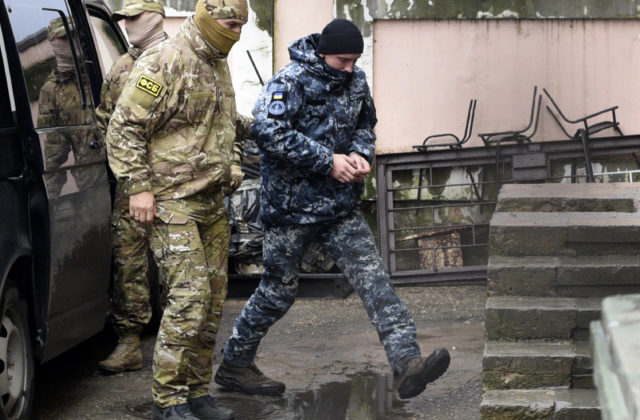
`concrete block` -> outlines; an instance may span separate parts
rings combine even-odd
[[[574,298],[552,298],[496,296],[487,298],[485,309],[485,333],[488,340],[509,340],[548,339],[569,339],[576,325],[577,307]]]
[[[588,340],[590,335],[589,329],[585,328],[575,328],[573,332],[572,338],[575,340],[584,341]]]
[[[597,297],[602,298],[613,295],[637,293],[639,290],[639,286],[611,286],[603,285],[601,286],[557,286],[555,293],[560,297]]]
[[[640,292],[640,258],[633,256],[608,255],[601,257],[587,256],[589,257],[562,258],[557,261],[557,286],[637,286]]]
[[[561,213],[503,213],[495,212],[491,220],[489,242],[490,255],[515,256],[568,255],[574,251],[565,248],[567,225],[563,223],[564,217]]]
[[[566,213],[568,222],[567,241],[577,243],[594,243],[598,244],[615,243],[636,243],[640,240],[638,236],[640,232],[639,216],[635,213],[611,213]]]
[[[621,255],[637,256],[640,255],[640,242],[624,242],[608,242],[604,243],[590,242],[568,242],[566,248],[567,255],[598,256]]]
[[[597,391],[589,389],[570,389],[568,390],[557,390],[555,398],[555,410],[553,420],[601,420]]]
[[[504,295],[525,296],[602,297],[621,293],[640,292],[640,259],[637,255],[627,256],[610,255],[602,256],[533,256],[527,257],[494,255],[489,258],[487,280],[488,296]]]
[[[498,295],[539,296],[554,296],[556,292],[556,270],[560,263],[560,257],[513,257],[491,256],[488,263],[487,288],[489,296]]]
[[[591,334],[591,352],[593,356],[594,375],[593,376],[602,412],[602,418],[605,420],[610,420],[631,419],[617,371],[614,365],[610,355],[604,330],[600,321],[593,321],[590,328]]]
[[[491,255],[518,256],[531,256],[550,255],[554,256],[601,255],[640,255],[640,226],[637,213],[555,213],[513,212],[509,213],[497,212],[492,216],[489,242]]]
[[[575,375],[592,375],[593,369],[593,362],[588,340],[581,341],[573,341],[573,347],[575,355],[574,363],[572,369],[572,373]]]
[[[585,374],[583,375],[572,375],[571,382],[571,388],[590,389],[595,389],[595,386],[592,374]]]
[[[578,309],[576,321],[576,328],[582,328],[588,330],[591,322],[600,318],[601,298],[576,298],[576,304]]]
[[[575,356],[573,343],[569,341],[548,342],[536,341],[514,342],[486,342],[483,360],[483,389],[519,389],[552,387],[570,387]]]
[[[488,340],[504,340],[509,341],[543,339],[559,340],[573,338],[577,339],[588,340],[588,330],[589,322],[599,318],[599,298],[526,297],[517,296],[493,296],[487,298],[485,306],[485,333]],[[585,333],[580,335],[581,329]]]
[[[484,392],[480,408],[480,416],[482,420],[549,420],[553,419],[555,400],[555,391],[551,390],[490,390]]]
[[[635,203],[639,200],[637,188],[632,185],[620,184],[506,184],[500,189],[496,211],[509,212],[513,211],[562,212],[632,212],[636,211]]]

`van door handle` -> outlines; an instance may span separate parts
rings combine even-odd
[[[4,180],[16,182],[30,181],[32,178],[32,173],[30,169],[26,167],[25,166],[19,176],[12,176],[1,178],[0,179],[0,180]]]

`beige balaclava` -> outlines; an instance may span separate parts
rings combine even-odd
[[[228,54],[232,46],[239,40],[240,34],[226,28],[216,21],[219,19],[233,19],[248,20],[248,9],[246,0],[198,0],[196,7],[194,18],[195,23],[207,42],[219,52],[224,55]]]
[[[56,61],[56,66],[58,71],[63,72],[73,71],[75,67],[71,47],[64,24],[60,18],[56,18],[49,23],[48,30],[48,39],[53,50]]]
[[[144,50],[162,40],[166,37],[163,28],[163,16],[158,13],[145,11],[136,18],[134,19],[128,17],[125,21],[125,27],[130,43],[134,46]]]
[[[163,21],[166,15],[162,2],[157,0],[126,0],[122,9],[114,13],[112,17],[114,21],[125,19],[125,27],[130,43],[135,47],[146,49],[167,37],[163,29]]]

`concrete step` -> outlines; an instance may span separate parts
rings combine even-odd
[[[572,381],[571,388],[591,389],[595,389],[593,374],[593,359],[590,346],[589,338],[581,340],[574,340],[574,346],[576,355],[572,369]]]
[[[635,203],[640,200],[640,196],[637,186],[629,184],[614,183],[610,184],[504,184],[500,190],[496,211],[505,212],[632,212],[637,211]]]
[[[640,293],[640,258],[636,256],[606,255],[608,256],[540,256],[530,257],[508,256],[490,256],[488,264],[488,295],[552,296],[579,297],[603,297],[617,294]]]
[[[485,306],[485,335],[487,340],[500,341],[511,341],[540,339],[549,340],[588,340],[589,334],[589,323],[599,318],[600,314],[600,298],[527,297],[517,296],[493,296],[487,298]]]
[[[640,227],[637,214],[619,212],[603,213],[569,212],[565,213],[517,212],[497,212],[492,215],[490,230],[490,255],[513,256],[569,256],[592,255],[640,255]]]
[[[574,378],[578,379],[578,385],[587,384],[592,388],[592,381],[587,380],[592,373],[588,342],[581,342],[575,343],[569,339],[551,342],[542,341],[500,342],[490,341],[485,344],[483,359],[483,389],[527,389],[553,387],[575,387]]]
[[[546,420],[600,420],[600,410],[595,390],[572,389],[560,390],[550,389],[546,390],[490,390],[484,392],[480,408],[480,416],[482,420],[523,420],[527,419]]]
[[[560,390],[556,391],[554,412],[553,420],[600,420],[601,416],[600,403],[599,405],[597,391],[593,389],[569,389],[567,390]]]

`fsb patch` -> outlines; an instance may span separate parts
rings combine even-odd
[[[163,85],[147,76],[141,75],[136,83],[136,87],[141,90],[157,98],[163,89]]]

